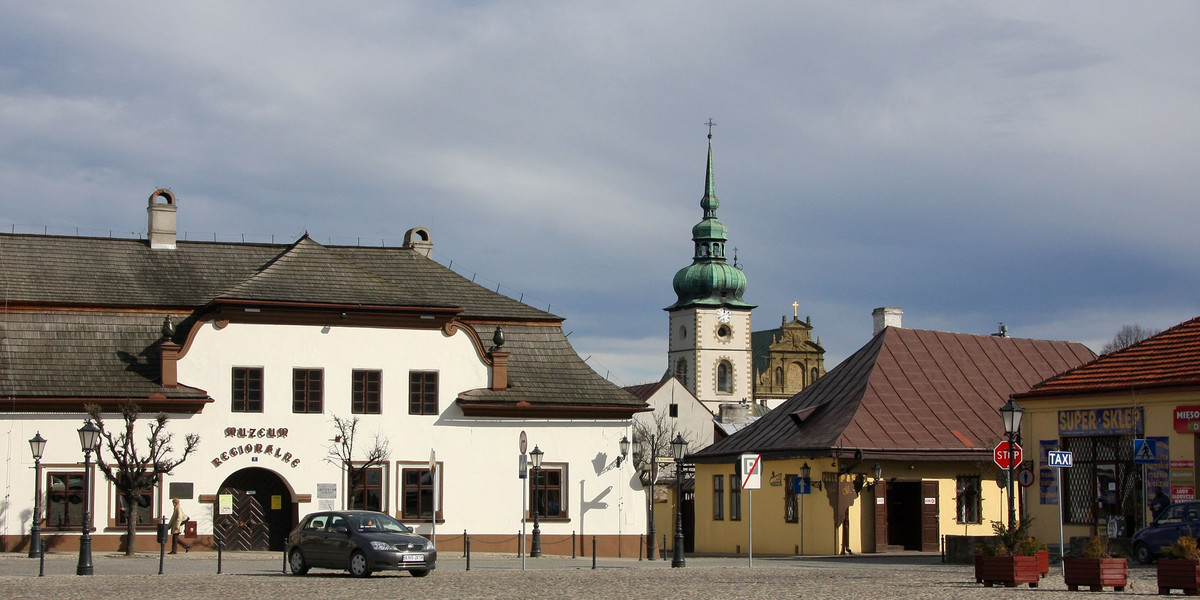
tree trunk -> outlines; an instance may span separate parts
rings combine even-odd
[[[125,556],[134,556],[136,553],[135,540],[136,527],[138,514],[137,505],[137,497],[129,492],[122,495],[125,501],[126,531],[126,547]]]

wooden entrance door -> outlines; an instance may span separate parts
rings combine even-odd
[[[940,528],[938,510],[939,504],[939,481],[921,481],[922,495],[921,526],[921,550],[925,552],[935,552],[940,550]]]
[[[253,550],[274,551],[284,550],[288,533],[296,523],[295,508],[289,488],[278,475],[266,469],[254,467],[238,471],[225,480],[220,487],[218,493],[231,495],[232,499],[232,514],[222,515],[218,508],[214,517],[214,534],[228,550],[249,551]]]

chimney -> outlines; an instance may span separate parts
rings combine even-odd
[[[873,310],[872,314],[874,327],[873,336],[879,334],[885,327],[893,327],[900,328],[903,312],[902,308],[894,307],[880,307]]]
[[[412,250],[421,255],[428,258],[431,254],[433,245],[430,232],[427,228],[421,227],[416,227],[407,231],[404,238],[403,247]]]
[[[719,404],[719,422],[729,424],[744,424],[750,422],[750,405],[745,403],[736,404],[728,403]]]
[[[166,188],[160,188],[153,193],[149,199],[148,213],[149,217],[148,230],[149,245],[151,249],[175,249],[177,236],[176,225],[176,201],[172,192]],[[160,197],[164,199],[163,203],[157,202]]]

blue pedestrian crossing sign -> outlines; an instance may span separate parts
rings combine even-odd
[[[1156,445],[1155,440],[1149,439],[1134,439],[1134,460],[1135,464],[1151,464],[1157,462],[1156,449]]]
[[[1047,464],[1051,467],[1073,467],[1073,453],[1069,451],[1047,451]]]

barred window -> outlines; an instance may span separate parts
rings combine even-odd
[[[713,520],[724,520],[724,475],[713,475]]]
[[[956,488],[956,522],[960,524],[978,524],[982,522],[981,499],[981,478],[975,474],[970,476],[958,476]]]
[[[1102,518],[1125,517],[1127,521],[1136,520],[1135,516],[1141,514],[1141,469],[1133,461],[1133,438],[1129,436],[1084,436],[1080,437],[1063,437],[1062,449],[1073,452],[1074,465],[1071,469],[1059,469],[1063,496],[1064,521],[1069,524],[1097,525]]]
[[[792,523],[798,523],[798,496],[795,492],[795,483],[799,476],[792,474],[784,475],[785,495],[785,522]]]
[[[730,485],[730,521],[741,521],[741,494],[740,481],[737,475],[729,475]]]

